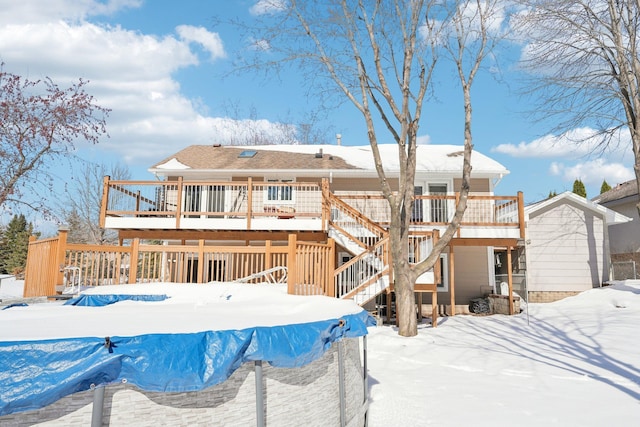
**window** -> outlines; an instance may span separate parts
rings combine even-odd
[[[201,200],[201,187],[196,185],[184,185],[184,213],[188,212],[192,213],[196,212],[200,212]],[[200,215],[189,215],[189,217],[197,217]]]
[[[238,156],[238,158],[250,158],[254,157],[257,153],[257,151],[255,150],[244,150],[246,151],[242,151]]]
[[[423,199],[418,198],[414,200],[413,212],[412,213],[411,222],[424,222],[423,209]],[[418,196],[422,196],[423,192],[423,186],[414,186],[414,195]]]
[[[430,200],[430,210],[431,222],[442,223],[447,223],[449,220],[448,216],[447,201],[444,197]],[[430,195],[445,196],[447,195],[447,184],[429,184],[428,189]]]
[[[270,202],[293,202],[294,200],[293,187],[288,185],[268,185],[266,193],[266,200]],[[293,182],[293,180],[268,180],[268,182],[281,182],[279,183]]]

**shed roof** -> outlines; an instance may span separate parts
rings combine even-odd
[[[630,218],[617,212],[605,207],[569,191],[566,191],[554,197],[529,205],[524,208],[525,216],[528,218],[537,214],[556,204],[564,202],[572,203],[581,207],[586,210],[589,210],[597,214],[602,217],[608,225],[610,225],[632,221],[632,218]]]

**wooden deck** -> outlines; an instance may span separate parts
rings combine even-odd
[[[147,230],[150,235],[153,230],[246,231],[328,232],[330,222],[340,223],[341,210],[332,199],[337,199],[357,211],[364,217],[384,228],[390,223],[389,207],[381,195],[376,193],[333,193],[328,182],[256,182],[250,179],[242,182],[198,181],[112,181],[105,176],[100,219],[100,225],[105,228],[116,229],[124,233],[128,230]],[[481,194],[468,195],[468,206],[456,237],[471,239],[524,238],[524,206],[522,192],[515,196],[500,196]],[[444,230],[452,219],[459,194],[446,195],[417,195],[410,225],[416,230]]]

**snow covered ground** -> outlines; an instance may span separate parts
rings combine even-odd
[[[640,281],[627,281],[550,304],[530,304],[527,312],[514,316],[460,316],[441,318],[437,328],[420,324],[418,337],[400,338],[393,326],[369,327],[368,348],[369,374],[371,405],[369,426],[508,426],[627,426],[640,425]],[[21,282],[2,280],[0,298],[22,295]]]
[[[16,280],[15,276],[7,275],[0,275],[0,300],[6,301],[12,299],[22,298],[23,293],[24,281],[22,280]]]
[[[398,336],[392,327],[371,328],[368,340],[371,396],[370,426],[508,426],[640,426],[640,281],[628,282],[593,290],[552,304],[529,304],[529,323],[526,313],[511,317],[498,315],[482,317],[458,316],[440,319],[439,327],[421,326],[417,338],[403,338]]]

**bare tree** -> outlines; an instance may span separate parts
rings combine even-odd
[[[65,186],[65,194],[61,197],[62,203],[60,207],[61,216],[69,227],[68,240],[73,243],[102,244],[109,244],[117,242],[118,238],[117,233],[100,227],[99,220],[103,189],[103,176],[108,175],[114,180],[129,180],[131,176],[129,169],[121,164],[112,165],[109,169],[103,164],[98,165],[86,163],[86,167]]]
[[[240,146],[247,145],[304,144],[321,144],[327,142],[328,129],[321,126],[321,121],[317,112],[311,112],[304,115],[299,121],[289,117],[276,121],[271,121],[264,119],[260,119],[256,107],[250,107],[246,112],[236,102],[224,101],[223,108],[227,118],[220,119],[216,127],[217,141],[223,144]]]
[[[106,120],[109,110],[94,103],[94,98],[85,92],[86,81],[82,80],[66,89],[61,89],[50,79],[31,81],[20,76],[3,71],[4,64],[0,64],[0,171],[0,208],[6,203],[26,204],[34,208],[42,207],[33,205],[24,196],[38,194],[44,197],[42,186],[46,173],[43,167],[47,161],[63,158],[70,155],[77,141],[82,140],[91,143],[97,143],[100,136],[106,133]]]
[[[414,288],[417,277],[433,267],[459,226],[466,205],[471,169],[470,159],[472,146],[470,89],[474,78],[489,49],[487,19],[494,14],[497,1],[476,1],[394,0],[382,1],[334,0],[322,2],[292,0],[286,5],[281,1],[272,1],[269,15],[253,28],[258,63],[263,66],[279,67],[288,63],[296,64],[305,75],[305,81],[317,89],[316,99],[337,95],[357,108],[365,122],[381,190],[391,209],[390,235],[399,332],[403,336],[417,335]],[[462,86],[465,110],[464,129],[464,163],[460,201],[453,219],[432,253],[416,266],[409,263],[409,226],[414,200],[417,137],[422,118],[422,111],[439,57],[444,53],[452,60]],[[392,178],[385,170],[377,145],[390,140],[396,143],[400,168],[398,189],[392,188]],[[246,66],[255,67],[255,62]]]
[[[551,118],[558,121],[554,131],[565,132],[570,129],[585,126],[593,127],[597,132],[598,150],[619,142],[621,133],[628,131],[631,137],[637,186],[640,191],[640,58],[638,48],[640,41],[640,2],[636,0],[520,0],[527,7],[516,24],[527,44],[523,53],[523,65],[533,78],[529,92],[535,95],[539,102],[538,116],[543,119]]]

